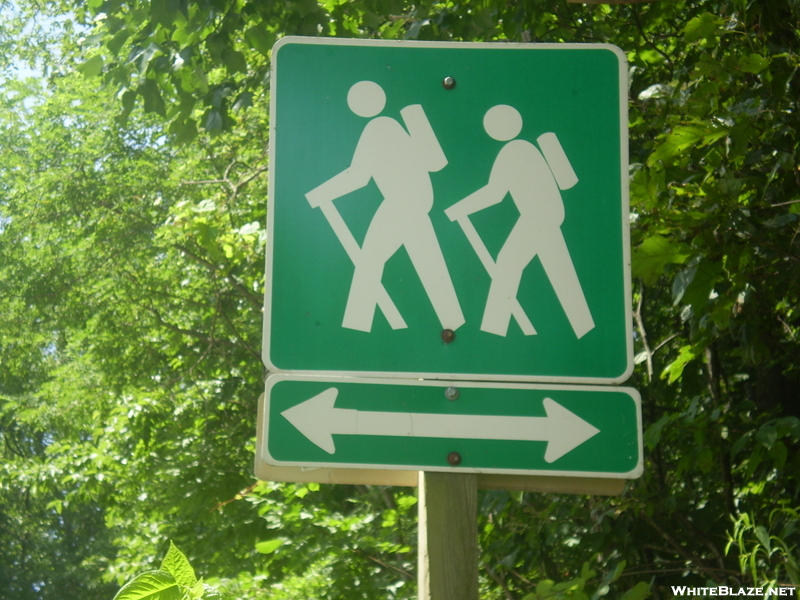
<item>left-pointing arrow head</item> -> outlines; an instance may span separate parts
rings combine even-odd
[[[281,413],[300,432],[316,445],[331,454],[336,453],[332,433],[356,433],[352,430],[352,425],[357,419],[357,410],[334,408],[334,404],[338,394],[338,388],[330,388],[317,395]]]

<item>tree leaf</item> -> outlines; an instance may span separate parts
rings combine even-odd
[[[647,428],[644,434],[643,439],[645,446],[652,451],[658,444],[660,440],[662,431],[665,426],[673,421],[675,417],[671,415],[663,415],[657,422]]]
[[[276,538],[276,539],[260,542],[256,544],[256,549],[258,553],[265,554],[269,554],[275,551],[279,548],[286,543],[287,540],[283,538]]]
[[[104,64],[103,58],[99,55],[95,55],[79,66],[78,69],[87,78],[97,77],[102,71]]]
[[[627,592],[622,596],[621,600],[643,600],[650,595],[650,585],[646,582],[639,582],[636,586]]]
[[[276,37],[274,33],[268,31],[264,23],[260,23],[249,28],[245,32],[245,39],[252,48],[265,56],[268,56],[275,41]]]
[[[166,118],[166,108],[160,92],[158,84],[153,80],[147,79],[137,88],[137,92],[143,97],[144,103],[144,110],[148,113],[155,113]]]
[[[182,594],[181,590],[176,580],[170,573],[160,570],[156,570],[143,573],[132,580],[120,589],[113,600],[181,600]]]
[[[748,432],[748,433],[739,438],[734,444],[731,449],[730,454],[732,458],[736,456],[739,452],[741,452],[750,440],[752,436],[752,432]]]
[[[151,42],[148,46],[142,49],[138,52],[132,54],[129,60],[135,63],[140,74],[145,74],[153,58],[157,55],[163,54],[163,51],[159,45]]]
[[[754,534],[763,547],[766,549],[768,554],[771,552],[771,542],[770,537],[768,531],[764,527],[759,525],[754,528]]]
[[[177,121],[173,122],[169,131],[175,135],[175,142],[178,144],[185,144],[191,142],[196,137],[198,132],[196,122],[192,119],[187,119],[183,122]]]
[[[537,597],[542,598],[550,594],[551,591],[554,586],[554,581],[547,579],[541,579],[537,585],[536,592]]]
[[[125,43],[131,35],[131,31],[126,28],[122,28],[106,43],[107,47],[115,54],[119,53],[119,52]]]
[[[707,259],[702,259],[698,264],[695,272],[692,278],[688,283],[682,297],[683,303],[691,306],[696,316],[702,315],[707,309],[711,293],[714,289],[717,282],[722,275],[720,266]]]
[[[679,272],[675,277],[672,285],[673,305],[679,304],[686,290],[693,280],[697,271],[697,265],[694,265]]]
[[[222,52],[222,60],[227,67],[230,73],[247,73],[247,62],[244,56],[241,52],[228,49]]]
[[[662,162],[666,164],[671,164],[673,158],[680,155],[693,146],[697,145],[704,146],[726,137],[729,133],[726,128],[718,127],[706,122],[696,123],[696,124],[676,126],[671,132],[662,138],[662,142],[657,145],[647,161],[648,165],[652,166]]]
[[[652,284],[663,272],[668,264],[680,264],[686,261],[689,255],[683,251],[682,246],[658,234],[646,238],[633,254],[632,259],[632,275],[643,279],[646,284]]]
[[[740,58],[738,63],[739,69],[747,73],[757,74],[765,70],[769,65],[769,61],[759,54],[753,53],[748,56],[743,56]]]
[[[246,91],[240,94],[236,99],[232,107],[234,111],[238,111],[253,105],[253,96],[252,92]]]
[[[201,577],[201,579],[196,582],[189,592],[189,597],[193,600],[199,599],[203,597],[206,587]]]
[[[703,39],[707,41],[713,41],[721,30],[724,21],[717,16],[707,12],[705,12],[692,19],[684,28],[684,40],[689,43],[695,42]]]
[[[177,0],[150,0],[150,16],[153,21],[168,27],[173,24],[180,13],[179,11],[181,3]]]
[[[662,374],[661,378],[667,378],[670,384],[680,378],[686,365],[698,356],[699,356],[700,350],[690,345],[682,347],[677,358],[665,368]]]
[[[223,597],[221,593],[217,588],[206,585],[204,587],[203,600],[223,600]]]
[[[217,110],[211,110],[207,111],[204,127],[210,134],[217,134],[221,132],[223,128],[223,119],[221,113]]]
[[[778,433],[776,428],[770,424],[766,424],[757,431],[756,440],[762,444],[765,448],[770,449],[777,440],[778,438]]]
[[[194,571],[186,557],[174,544],[170,539],[169,549],[162,562],[161,569],[170,573],[180,585],[190,588],[194,587],[197,583],[197,578]]]

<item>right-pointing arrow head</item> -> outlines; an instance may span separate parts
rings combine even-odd
[[[545,398],[543,404],[547,413],[548,427],[551,431],[548,441],[547,449],[544,457],[546,462],[551,463],[563,456],[601,431],[549,398]]]

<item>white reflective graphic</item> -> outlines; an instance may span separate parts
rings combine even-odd
[[[404,126],[391,117],[377,116],[384,109],[386,97],[382,87],[371,81],[361,81],[352,86],[347,97],[348,105],[355,114],[370,119],[359,138],[350,166],[305,195],[311,206],[320,208],[355,267],[343,320],[343,327],[367,332],[371,330],[377,304],[393,329],[406,328],[406,323],[381,282],[385,264],[401,247],[405,248],[443,328],[455,330],[464,323],[463,314],[429,215],[434,199],[429,173],[441,170],[448,162],[424,112],[421,105],[410,105],[400,111]],[[367,185],[372,178],[384,198],[370,223],[363,243],[360,247],[334,205],[334,200]]]
[[[441,438],[491,440],[543,441],[548,443],[543,459],[548,463],[552,463],[598,434],[600,430],[548,397],[543,400],[546,417],[451,414],[376,412],[334,407],[339,391],[334,386],[280,413],[306,438],[329,454],[337,453],[333,435],[359,435],[422,438]]]
[[[522,129],[522,117],[516,109],[507,105],[497,105],[487,111],[483,126],[492,139],[506,142],[494,162],[486,185],[444,211],[450,219],[459,223],[491,278],[491,283],[480,330],[506,337],[512,315],[527,336],[537,333],[517,299],[517,295],[523,271],[537,254],[577,338],[581,338],[595,326],[561,229],[565,213],[560,191],[573,187],[579,181],[555,134],[546,132],[537,139],[541,151],[532,143],[517,138]],[[508,193],[512,196],[520,216],[494,261],[469,219],[471,214],[501,202]]]

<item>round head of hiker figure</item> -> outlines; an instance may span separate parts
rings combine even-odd
[[[369,118],[376,116],[382,111],[386,103],[386,96],[384,90],[377,84],[371,81],[362,81],[351,86],[347,98],[348,105],[355,114],[362,117]]]
[[[484,117],[483,123],[485,129],[489,136],[498,141],[510,141],[517,137],[522,129],[522,118],[519,112],[514,108],[508,105],[496,105],[488,110]]]

